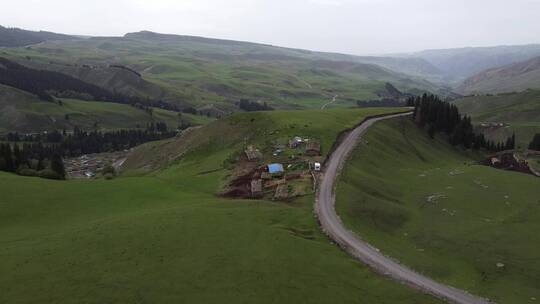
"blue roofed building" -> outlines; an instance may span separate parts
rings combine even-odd
[[[284,171],[284,168],[282,164],[274,163],[272,164],[270,164],[266,167],[268,167],[268,172],[272,174],[281,173],[285,172]]]

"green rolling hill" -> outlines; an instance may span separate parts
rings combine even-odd
[[[456,90],[463,94],[492,94],[510,92],[518,92],[530,89],[540,89],[540,57],[536,57],[529,60],[486,70],[472,76],[465,80]]]
[[[496,303],[532,303],[539,293],[538,276],[540,272],[540,261],[538,257],[540,238],[537,232],[540,227],[540,181],[536,176],[500,170],[475,164],[482,157],[452,146],[442,139],[430,139],[426,131],[419,129],[408,117],[378,123],[370,129],[352,155],[337,184],[336,195],[336,208],[340,217],[347,226],[381,251],[418,271],[435,279],[491,299]]]
[[[130,33],[123,37],[98,37],[60,41],[49,41],[23,48],[0,48],[0,54],[29,67],[59,71],[110,90],[138,96],[164,100],[182,106],[209,107],[215,111],[230,112],[238,110],[235,104],[241,99],[266,102],[277,108],[293,108],[320,107],[338,94],[337,105],[346,106],[354,105],[358,99],[378,99],[385,88],[386,83],[390,83],[405,93],[418,93],[428,91],[436,93],[450,94],[449,90],[422,79],[422,75],[436,72],[436,68],[420,59],[371,57],[364,57],[299,50],[252,43],[184,36],[168,35],[146,32]],[[115,68],[120,65],[128,69]]]
[[[0,85],[0,133],[15,132],[29,133],[64,129],[71,130],[76,126],[85,129],[98,129],[105,130],[116,129],[145,128],[149,122],[165,122],[171,128],[175,128],[184,122],[194,125],[204,124],[212,120],[204,116],[173,112],[153,107],[151,114],[144,110],[129,105],[95,101],[86,101],[71,99],[59,99],[55,102],[44,101],[29,93],[11,87]]]
[[[230,171],[225,164],[232,154],[245,146],[245,134],[252,134],[251,140],[262,145],[277,138],[291,134],[319,134],[326,151],[340,131],[357,123],[365,116],[393,111],[397,109],[332,109],[324,111],[282,111],[236,114],[196,129],[187,145],[182,143],[186,138],[148,144],[139,149],[138,156],[127,160],[129,176],[110,180],[70,181],[60,182],[0,173],[0,224],[0,241],[3,245],[0,262],[1,302],[64,302],[68,299],[90,303],[117,302],[256,303],[330,303],[441,303],[433,298],[375,274],[334,245],[320,232],[312,213],[313,194],[286,203],[282,202],[226,199],[216,195]],[[143,175],[136,168],[156,159],[165,159],[164,164]],[[173,146],[167,154],[165,145]]]
[[[66,40],[73,39],[76,38],[72,36],[43,31],[35,32],[37,31],[30,31],[17,28],[7,28],[0,25],[0,47],[15,47],[26,46],[52,40]]]
[[[518,144],[522,148],[526,148],[536,133],[540,133],[540,91],[536,90],[528,90],[520,93],[510,93],[493,95],[473,96],[455,100],[454,102],[462,112],[472,117],[473,123],[485,133],[490,138],[500,140],[506,138],[516,132]],[[502,124],[500,127],[494,124]]]

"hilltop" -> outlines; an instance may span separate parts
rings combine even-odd
[[[17,28],[7,28],[0,25],[0,47],[17,47],[30,45],[52,40],[65,40],[72,39],[75,37],[72,36],[43,31],[30,31]]]

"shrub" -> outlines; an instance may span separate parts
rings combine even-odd
[[[39,177],[49,179],[59,180],[63,180],[65,178],[51,169],[45,169],[38,172]]]
[[[107,164],[102,171],[103,176],[109,175],[113,177],[117,176],[116,175],[116,171],[114,167],[110,164]]]
[[[21,168],[23,169],[19,169],[17,173],[22,176],[38,176],[38,171],[33,169],[27,168]]]

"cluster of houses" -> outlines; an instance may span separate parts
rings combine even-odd
[[[504,127],[508,126],[507,124],[498,122],[484,122],[479,124],[480,127],[486,129],[495,129]]]
[[[296,136],[289,140],[289,148],[293,149],[297,149],[303,145],[305,145],[304,155],[309,156],[320,156],[321,154],[321,146],[319,142],[317,141],[312,140],[308,139],[304,139],[298,136]]]
[[[537,175],[537,172],[529,166],[529,164],[526,158],[521,158],[517,153],[510,151],[506,151],[494,155],[480,162],[481,164],[499,169],[514,171],[530,174]]]
[[[253,145],[248,145],[244,151],[245,157],[249,163],[258,163],[252,171],[246,176],[239,177],[234,184],[238,187],[243,188],[239,184],[238,179],[246,180],[244,189],[249,191],[249,197],[261,197],[271,193],[274,199],[286,199],[289,195],[301,192],[289,183],[294,180],[306,181],[310,186],[313,175],[311,173],[321,171],[322,166],[318,157],[321,156],[321,147],[320,142],[310,139],[296,136],[288,140],[288,145],[279,144],[273,145],[272,155],[269,162],[264,156],[262,152]],[[292,157],[288,158],[281,155],[286,152]]]
[[[108,164],[118,164],[124,160],[127,154],[127,151],[120,151],[116,152],[84,155],[78,157],[64,159],[64,164],[66,171],[68,177],[76,179],[88,179],[96,177]]]

